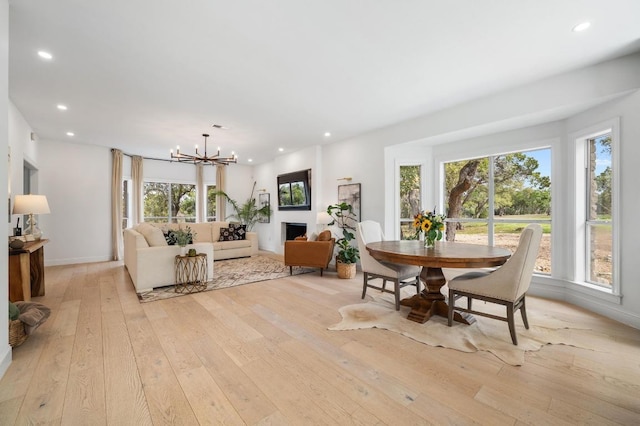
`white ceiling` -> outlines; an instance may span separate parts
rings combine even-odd
[[[190,154],[193,144],[202,144],[202,133],[212,133],[212,146],[221,145],[224,155],[235,149],[242,164],[252,157],[255,164],[275,158],[279,146],[288,152],[312,145],[338,141],[544,77],[606,60],[635,51],[640,47],[640,1],[632,0],[241,0],[11,0],[10,5],[10,97],[41,140],[68,140],[119,148],[128,153],[165,158],[176,144]],[[585,20],[593,22],[589,31],[573,33],[571,27]],[[51,51],[54,60],[44,61],[36,55],[38,50]],[[225,125],[229,130],[211,129],[213,123]],[[56,110],[59,102],[69,106],[67,111]],[[65,135],[67,131],[75,132],[73,139]]]

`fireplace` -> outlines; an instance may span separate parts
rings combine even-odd
[[[306,235],[307,227],[307,223],[291,223],[285,222],[283,224],[284,232],[283,237],[284,235],[284,240],[293,240],[297,237]]]

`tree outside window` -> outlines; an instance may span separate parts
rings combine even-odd
[[[191,184],[163,183],[159,182],[144,182],[144,220],[147,222],[169,222],[173,223],[184,222],[195,222],[195,185]]]
[[[400,186],[399,190],[400,196],[400,231],[401,239],[416,239],[415,230],[412,225],[414,216],[420,212],[421,208],[421,165],[404,165],[400,167]]]
[[[216,185],[207,185],[206,217],[207,215],[206,221],[211,222],[216,221],[216,217],[217,213],[216,208],[216,199],[217,197],[215,193],[216,191]]]
[[[611,132],[597,137],[587,140],[588,169],[587,174],[587,221],[586,225],[587,257],[587,264],[586,278],[587,282],[608,287],[612,286],[612,247],[613,243],[612,208],[612,179],[611,156],[612,152],[611,139]]]
[[[520,233],[528,223],[536,222],[542,224],[544,235],[536,266],[536,272],[551,273],[551,184],[550,169],[551,149],[543,149],[534,151],[512,153],[448,163],[445,164],[445,185],[447,225],[446,232],[446,240],[470,243],[502,246],[514,251],[517,246]]]

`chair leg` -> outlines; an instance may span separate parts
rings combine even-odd
[[[451,327],[453,322],[454,307],[455,303],[455,297],[453,289],[449,289],[448,310],[448,326]]]
[[[360,298],[364,299],[366,295],[367,285],[367,275],[368,275],[365,271],[363,274],[363,286],[362,297]]]
[[[529,326],[527,318],[526,311],[525,297],[523,294],[522,300],[522,304],[520,310],[522,317],[523,322],[526,329],[529,329]]]
[[[320,268],[320,274],[322,278],[323,275],[323,268]]]
[[[292,266],[290,266],[290,275],[292,275]]]
[[[511,337],[513,344],[516,345],[518,344],[515,330],[514,311],[514,304],[509,302],[506,306],[507,312],[507,320]]]
[[[387,280],[385,279],[383,279],[383,284],[381,289],[381,293],[382,291],[383,293],[386,288],[386,284]]]
[[[415,283],[416,289],[416,294],[420,294],[421,290],[421,285],[420,276],[416,276],[416,285]]]
[[[394,283],[395,303],[395,307],[396,311],[399,311],[400,307],[400,292],[399,281],[397,278],[395,281],[394,279]]]

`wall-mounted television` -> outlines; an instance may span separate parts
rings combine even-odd
[[[311,169],[300,171],[279,175],[277,176],[278,192],[278,210],[311,210]]]

